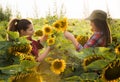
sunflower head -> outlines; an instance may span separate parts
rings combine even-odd
[[[25,44],[21,46],[20,47],[20,52],[25,53],[31,53],[32,47],[30,44]]]
[[[38,30],[35,32],[35,36],[43,36],[43,31],[42,30]]]
[[[20,52],[15,52],[14,55],[17,56],[22,56],[20,57],[24,56],[24,54]]]
[[[32,49],[32,46],[29,44],[18,44],[20,45],[16,45],[12,46],[8,49],[9,53],[13,53],[17,52],[24,53],[30,53]]]
[[[76,39],[79,43],[83,45],[87,42],[88,38],[87,36],[80,36],[82,35],[78,36],[77,35]]]
[[[46,60],[45,61],[49,63],[51,63],[54,59],[52,57],[48,57],[44,59]]]
[[[35,61],[35,57],[31,55],[25,55],[24,59],[23,60]]]
[[[56,74],[60,74],[62,71],[63,73],[66,67],[66,62],[64,60],[60,59],[54,59],[56,60],[52,61],[51,66],[52,67],[50,67],[52,71]]]
[[[114,61],[108,65],[107,64],[106,68],[103,69],[102,74],[102,80],[105,82],[118,82],[118,80],[120,77],[120,60],[116,60]]]
[[[86,66],[97,60],[104,59],[102,56],[97,56],[96,54],[95,56],[91,56],[86,58],[83,60],[83,64],[82,64],[85,70],[86,70]]]
[[[51,34],[52,30],[52,27],[48,25],[46,25],[43,27],[43,31],[45,35]]]
[[[120,43],[115,49],[115,53],[119,55],[120,55]]]
[[[10,82],[43,82],[42,77],[41,78],[40,74],[36,73],[23,73],[25,74],[20,74],[13,77],[10,77],[11,81],[10,79]]]
[[[8,81],[10,82],[14,82],[15,78],[15,76],[12,76],[8,78]],[[4,82],[4,81],[3,80],[3,82]]]
[[[65,18],[59,21],[61,26],[61,30],[64,31],[65,31],[68,25],[67,18]]]
[[[58,31],[62,30],[61,29],[61,25],[59,21],[57,21],[53,23],[53,27]]]
[[[54,44],[55,42],[55,38],[50,38],[47,40],[47,44],[50,46]]]

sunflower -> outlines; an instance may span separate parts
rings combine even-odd
[[[38,30],[35,32],[35,36],[43,36],[43,31],[42,30]]]
[[[49,63],[53,61],[54,59],[52,57],[48,57],[44,59],[46,60],[45,61]]]
[[[41,78],[40,74],[36,73],[25,73],[27,74],[23,73],[25,74],[21,74],[14,76],[13,76],[9,78],[9,82],[43,82],[42,77]]]
[[[116,60],[114,61],[108,65],[107,64],[106,68],[103,69],[102,74],[102,80],[105,82],[118,82],[118,81],[120,77],[120,60]]]
[[[14,82],[15,78],[15,76],[12,76],[8,78],[8,82]],[[3,82],[4,82],[4,81],[3,80]]]
[[[78,36],[77,35],[76,40],[82,45],[83,45],[87,42],[88,38],[87,36],[80,36],[82,35]]]
[[[29,44],[18,44],[20,45],[15,45],[8,48],[8,52],[11,54],[17,52],[26,53],[30,53],[32,49],[32,46]]]
[[[53,27],[58,31],[62,30],[61,29],[61,25],[59,21],[57,21],[53,23]]]
[[[47,43],[49,46],[54,44],[55,42],[55,38],[49,38],[47,41]]]
[[[118,54],[120,54],[120,43],[115,49],[115,53]]]
[[[62,59],[54,59],[56,60],[52,61],[51,66],[52,67],[50,67],[52,71],[56,74],[60,74],[62,71],[63,73],[66,67],[66,62]]]
[[[24,59],[23,60],[35,61],[35,57],[31,55],[25,55]]]
[[[19,52],[14,52],[15,57],[16,56],[20,56],[23,57],[25,55],[23,53]]]
[[[87,66],[93,62],[97,60],[104,59],[102,56],[99,56],[96,55],[88,57],[83,60],[83,64],[82,64],[85,70],[86,70],[86,66]]]
[[[46,25],[43,27],[43,31],[45,35],[51,34],[52,30],[52,27],[48,25]]]
[[[30,44],[24,44],[23,47],[21,45],[21,50],[20,51],[24,53],[31,53],[32,47]]]
[[[68,25],[67,18],[65,18],[59,21],[61,26],[61,30],[64,31],[65,31]]]

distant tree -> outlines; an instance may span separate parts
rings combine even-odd
[[[0,7],[0,21],[4,20],[4,15],[3,10],[1,5]]]
[[[4,20],[10,21],[9,20],[12,15],[11,9],[8,7],[7,6],[4,12]]]
[[[5,10],[4,11],[1,5],[0,7],[0,21],[9,21],[9,20],[12,15],[11,9],[8,7],[7,6]]]

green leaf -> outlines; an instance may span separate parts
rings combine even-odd
[[[37,62],[33,61],[26,60],[22,60],[20,64],[22,69],[25,70],[29,68],[31,68],[37,65]]]
[[[10,76],[11,75],[4,74],[0,74],[0,82],[7,82],[7,81]]]
[[[94,55],[93,50],[95,49],[93,48],[87,48],[85,49],[84,49],[77,53],[77,57],[80,59],[85,59],[86,57]]]
[[[98,54],[101,55],[105,53],[105,52],[109,52],[110,48],[104,47],[96,47],[94,50],[94,51],[98,56]]]
[[[111,61],[115,60],[116,56],[116,54],[115,53],[107,52],[108,53],[104,53],[103,57],[108,60]]]
[[[21,66],[19,65],[9,65],[11,66],[1,67],[0,68],[1,72],[7,74],[18,74],[16,73],[21,72]]]
[[[84,73],[80,75],[83,80],[96,80],[97,79],[99,75],[96,73]]]
[[[24,37],[20,37],[19,36],[18,41],[22,43],[20,44],[23,44],[30,43],[30,42],[27,38],[26,36],[22,36]]]
[[[106,59],[111,61],[115,59],[116,58],[116,54],[115,56],[114,52],[110,52],[110,48],[104,47],[96,47],[94,51],[96,55],[100,55],[104,57]]]
[[[17,32],[7,31],[8,35],[9,35],[10,39],[14,40],[18,38],[19,38],[19,33]]]
[[[7,47],[10,46],[12,43],[8,41],[0,41],[0,50],[3,49],[9,48]]]
[[[67,81],[75,81],[73,82],[77,81],[81,81],[79,80],[81,79],[80,76],[74,76],[70,77],[64,79]]]
[[[109,64],[109,61],[103,60],[97,60],[87,66],[87,69],[96,70],[100,70],[104,68],[105,66]]]

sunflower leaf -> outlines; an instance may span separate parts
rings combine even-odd
[[[84,49],[77,53],[76,53],[78,58],[80,59],[84,59],[89,56],[94,55],[93,51],[94,49],[94,48],[86,48],[88,49]]]
[[[81,77],[79,76],[74,76],[66,78],[65,77],[65,81],[80,81]]]
[[[103,60],[97,60],[87,66],[87,69],[96,70],[100,70],[104,68],[105,66],[109,64],[109,61]]]
[[[19,64],[23,67],[20,67],[24,70],[25,69],[26,71],[27,68],[31,68],[35,66],[36,64],[37,66],[37,62],[26,60],[24,60]]]
[[[95,53],[101,55],[105,53],[103,52],[107,52],[111,49],[110,48],[102,47],[96,47],[94,50]]]
[[[9,35],[10,39],[14,40],[18,38],[19,38],[19,33],[17,32],[7,31],[8,35]]]
[[[5,74],[18,74],[16,73],[21,72],[21,68],[20,65],[9,65],[11,66],[1,67],[0,68],[1,72]]]
[[[11,75],[4,74],[0,74],[0,82],[7,82],[7,80],[10,76]]]
[[[11,45],[11,42],[7,41],[0,41],[0,50],[3,49],[9,48],[7,47]]]
[[[83,73],[79,76],[84,80],[96,80],[97,79],[99,75],[96,73]]]

